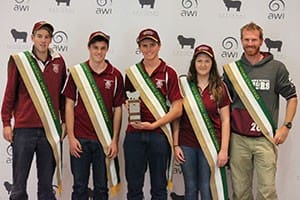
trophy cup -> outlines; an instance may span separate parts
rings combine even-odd
[[[128,118],[129,122],[139,122],[141,121],[140,104],[139,96],[139,92],[137,91],[132,92],[126,91],[126,94],[128,98],[128,106],[129,114]]]

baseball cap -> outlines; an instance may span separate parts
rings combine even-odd
[[[146,39],[151,39],[158,43],[160,43],[160,39],[158,34],[155,30],[149,28],[142,30],[139,34],[137,40],[136,39],[137,43],[138,43],[143,40]]]
[[[101,37],[106,40],[107,44],[108,42],[109,44],[110,36],[106,34],[105,33],[100,31],[96,31],[96,32],[91,33],[89,37],[88,43],[88,47],[91,43],[92,41],[93,40],[97,37]]]
[[[194,55],[193,53],[194,56],[199,54],[200,53],[205,53],[211,57],[212,58],[214,58],[214,54],[213,49],[209,46],[205,44],[204,44],[197,46],[194,51]]]
[[[53,26],[49,23],[45,21],[40,21],[36,23],[35,23],[32,30],[32,34],[38,30],[42,29],[44,26],[48,32],[52,35],[52,34],[54,31],[54,30]]]

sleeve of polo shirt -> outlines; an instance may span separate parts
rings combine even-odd
[[[20,75],[18,71],[17,67],[12,57],[10,57],[8,63],[8,67],[7,82],[5,91],[3,99],[1,113],[3,125],[3,127],[7,126],[11,126],[11,122],[12,114],[14,110],[14,106],[17,98],[18,88]]]
[[[68,98],[73,100],[74,102],[76,99],[76,90],[77,88],[73,79],[70,73],[69,73],[66,81],[66,85],[62,93],[63,93],[64,96]]]
[[[125,94],[126,92],[127,91],[134,92],[135,90],[135,89],[132,84],[127,75],[125,75],[125,87],[124,85],[125,89]],[[127,95],[126,97],[125,95],[126,99],[128,99]]]
[[[225,83],[222,84],[223,95],[221,101],[219,105],[219,108],[221,108],[231,104],[231,101],[229,92],[227,86],[226,87]]]
[[[168,81],[167,79],[168,98],[172,104],[175,101],[183,98],[181,92],[179,85],[179,82],[178,77],[176,71],[171,68],[168,68]]]
[[[119,72],[117,75],[117,87],[114,99],[114,104],[113,102],[114,107],[117,107],[122,106],[122,105],[125,101],[125,94],[123,78],[121,73]]]

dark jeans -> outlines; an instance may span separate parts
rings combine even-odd
[[[72,200],[87,200],[92,197],[95,200],[108,200],[108,194],[107,177],[105,161],[106,156],[105,155],[102,146],[99,141],[96,140],[78,139],[81,144],[83,152],[80,154],[80,158],[76,158],[72,155],[70,156],[71,160],[71,169],[73,176],[74,181],[73,185]],[[88,187],[89,178],[91,165],[92,165],[93,175],[93,179],[94,189],[92,195]]]
[[[143,190],[145,173],[147,169],[147,165],[149,164],[150,176],[151,188],[150,192],[153,200],[167,200],[167,181],[166,170],[167,170],[170,153],[170,147],[167,139],[164,134],[152,133],[127,133],[125,137],[124,144],[125,169],[125,173],[127,181],[128,192],[127,193],[127,200],[142,200],[144,197]]]
[[[35,152],[36,154],[36,161],[38,184],[38,200],[52,200],[56,199],[53,192],[52,183],[55,167],[55,160],[52,151],[51,147],[46,138],[45,133],[43,128],[14,128],[13,145],[13,185],[10,197],[10,200],[28,200],[28,195],[26,191],[28,177],[31,165],[33,158]]]
[[[181,165],[183,173],[184,178],[185,190],[185,199],[188,200],[198,200],[199,198],[199,190],[201,195],[201,199],[206,200],[211,200],[212,198],[210,188],[210,168],[203,152],[201,148],[194,148],[185,146],[181,146],[185,158],[185,162]]]

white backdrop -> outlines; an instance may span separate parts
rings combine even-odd
[[[296,74],[300,72],[296,65],[300,60],[296,50],[300,47],[297,38],[300,28],[297,24],[300,18],[299,12],[300,2],[296,0],[254,0],[250,1],[240,0],[232,2],[228,0],[219,0],[215,1],[205,0],[83,0],[1,0],[0,15],[0,24],[2,28],[0,35],[0,68],[2,76],[0,76],[0,100],[2,101],[6,80],[8,56],[12,53],[30,49],[32,44],[30,38],[32,27],[35,22],[42,20],[48,21],[54,25],[55,31],[52,46],[63,55],[68,66],[74,65],[87,59],[88,54],[87,47],[87,40],[90,33],[97,30],[102,30],[111,36],[111,44],[108,59],[123,72],[125,68],[139,61],[142,56],[138,54],[135,40],[140,30],[144,28],[151,27],[158,30],[162,41],[162,46],[160,56],[176,69],[179,74],[186,73],[193,51],[193,45],[204,43],[210,44],[214,48],[216,57],[220,70],[222,65],[240,57],[242,50],[239,39],[240,35],[239,30],[241,26],[251,21],[256,22],[264,28],[264,36],[274,41],[282,41],[282,48],[274,47],[269,48],[265,43],[261,49],[273,53],[276,59],[283,61],[287,66],[296,85],[299,86],[300,78]],[[300,198],[300,170],[299,144],[300,136],[296,133],[300,131],[299,112],[295,118],[293,127],[285,144],[280,146],[278,168],[277,185],[280,200],[296,200]],[[0,200],[8,199],[11,181],[11,150],[7,142],[0,140],[0,172]],[[68,145],[67,140],[64,144],[64,191],[60,199],[70,199],[72,180],[69,165]],[[126,121],[126,117],[124,114],[124,122],[121,133],[120,146],[120,162],[123,185],[122,193],[114,199],[125,199],[126,189],[126,183],[124,176],[124,167],[122,146]],[[33,165],[28,183],[29,199],[36,199],[36,178],[35,163]],[[180,167],[176,166],[174,170],[174,191],[178,194],[183,194],[183,185]],[[23,33],[26,37],[16,38],[12,33],[12,29]],[[283,124],[283,115],[284,101],[281,106],[279,124]],[[149,186],[148,181],[145,186],[146,199],[149,199]],[[178,40],[179,35],[191,39],[192,43],[186,43],[190,40]]]

